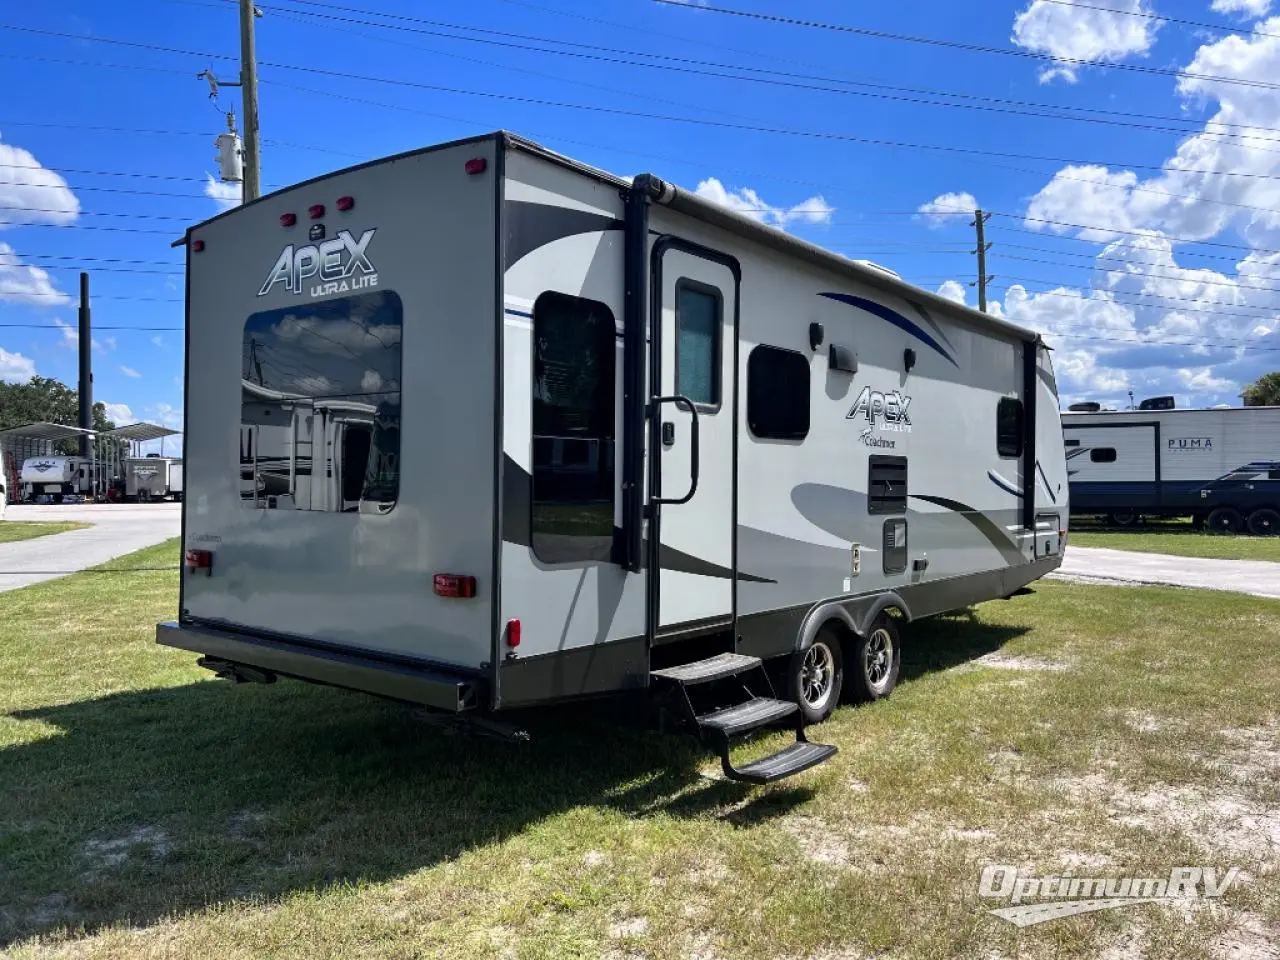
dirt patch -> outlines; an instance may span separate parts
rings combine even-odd
[[[78,919],[71,907],[69,898],[65,895],[60,893],[55,893],[38,899],[27,911],[27,919],[31,924],[43,927],[61,923],[68,924]]]
[[[643,917],[632,917],[610,924],[607,934],[613,939],[624,939],[638,937],[644,935],[650,926],[647,919]]]
[[[1113,819],[1125,824],[1153,830],[1176,830],[1191,836],[1207,846],[1239,860],[1260,864],[1265,869],[1275,869],[1280,863],[1280,811],[1272,810],[1230,794],[1210,793],[1200,788],[1164,786],[1136,793],[1118,787],[1113,793],[1109,812]]]
[[[798,817],[788,821],[784,827],[796,839],[804,854],[811,861],[821,864],[846,866],[850,864],[850,853],[848,845],[831,824],[814,817]]]
[[[165,858],[171,852],[172,844],[168,834],[159,828],[151,827],[140,827],[121,837],[108,840],[89,840],[84,843],[83,852],[92,872],[120,867],[137,854],[159,860]]]
[[[593,868],[600,866],[606,862],[607,858],[605,854],[599,851],[593,850],[589,850],[582,856],[582,861],[585,866]]]
[[[1037,658],[1002,654],[998,653],[989,653],[973,660],[972,664],[1006,670],[1027,672],[1060,671],[1068,669],[1066,664]]]
[[[1236,780],[1243,782],[1280,779],[1280,725],[1272,725],[1244,728],[1229,728],[1219,732],[1226,742],[1226,746],[1222,753],[1209,761],[1211,765]]]
[[[1275,945],[1280,942],[1280,929],[1271,928],[1262,919],[1250,914],[1240,914],[1228,931],[1214,939],[1212,946],[1212,956],[1226,960],[1280,960],[1280,947]]]
[[[245,810],[235,813],[226,820],[226,835],[237,841],[253,843],[261,843],[264,829],[271,819],[268,814],[255,810]]]

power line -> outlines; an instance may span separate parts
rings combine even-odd
[[[1143,272],[1132,274],[1134,278],[1162,280],[1213,286],[1223,286],[1241,290],[1278,293],[1280,288],[1269,286],[1261,286],[1245,284],[1230,280],[1216,280],[1177,276],[1168,274]],[[1066,264],[1056,261],[1001,253],[1001,258],[1008,260],[1054,266],[1077,266],[1072,264]],[[1106,262],[1133,265],[1134,262],[1119,258],[1097,257],[1095,263]],[[1114,273],[1123,271],[1110,270]]]
[[[854,26],[791,17],[754,11],[747,11],[703,4],[691,8],[684,0],[652,0],[657,3],[678,8],[693,9],[700,13],[713,13],[780,25],[802,27],[889,41],[925,45],[976,53],[1016,57],[1067,66],[1098,67],[1182,79],[1214,82],[1271,90],[1280,89],[1280,84],[1264,81],[1192,73],[1185,71],[1117,61],[1064,57],[1018,48],[993,47],[962,41],[895,33]]]
[[[1139,10],[1124,10],[1097,5],[1082,3],[1075,0],[1041,0],[1045,3],[1130,17],[1153,20],[1201,29],[1205,29],[1230,34],[1241,34],[1245,31],[1229,25],[1146,12]],[[1280,39],[1280,34],[1270,33],[1254,29],[1249,34],[1260,37]]]
[[[1241,137],[1280,144],[1280,138],[1224,133],[1207,130],[1208,121],[1129,114],[1119,111],[1086,110],[1090,112],[1130,118],[1123,120],[1097,116],[1076,116],[1072,112],[1083,108],[1003,98],[814,75],[575,42],[419,18],[309,0],[289,0],[296,4],[394,19],[396,24],[276,7],[270,8],[290,19],[313,18],[432,36],[448,39],[594,61],[772,85],[809,91],[865,97],[928,106],[967,109],[1035,118],[1095,123],[1163,133],[1206,135],[1217,141],[1229,138],[1243,148],[1271,152],[1280,152],[1237,141]],[[427,24],[449,30],[474,32],[541,43],[583,48],[594,52],[551,49],[521,43],[452,34],[434,30],[411,27],[408,23]],[[384,37],[369,38],[421,49],[429,49]],[[1165,125],[1135,122],[1135,118],[1163,120]],[[1229,125],[1275,133],[1280,133],[1280,129]],[[510,65],[476,61],[491,66],[520,71]],[[645,62],[625,58],[645,57],[660,62]],[[737,71],[755,76],[716,72],[725,70]],[[923,97],[946,97],[946,101],[928,100]],[[621,56],[602,56],[600,51]],[[635,92],[610,90],[631,95]]]
[[[96,332],[101,330],[122,331],[169,332],[184,332],[184,328],[178,327],[144,326],[136,325],[105,325],[95,323],[92,328]],[[15,328],[61,330],[69,330],[75,328],[67,327],[60,327],[52,324],[30,323],[6,323],[0,323],[0,328]],[[94,295],[94,300],[107,299],[121,299],[119,298],[107,298]]]
[[[888,148],[939,152],[964,156],[991,157],[1057,164],[1121,166],[1136,169],[1164,170],[1160,165],[1077,159],[1021,154],[942,144],[922,144],[822,131],[777,127],[759,123],[736,123],[727,121],[649,113],[618,107],[567,102],[533,97],[423,83],[409,80],[370,76],[305,65],[261,61],[260,66],[349,80],[492,99],[509,102],[619,116],[826,141],[854,143]],[[65,33],[1,23],[0,28],[81,41],[115,44],[191,57],[208,57],[208,53],[164,47],[145,43],[98,36],[83,37]],[[1280,179],[1277,175],[1236,171],[1185,169],[1180,173],[1264,180]],[[700,7],[700,10],[716,11],[722,8]],[[675,0],[653,0],[667,4]]]

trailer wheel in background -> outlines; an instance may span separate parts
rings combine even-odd
[[[856,638],[851,646],[853,665],[850,677],[850,689],[853,699],[864,703],[887,697],[895,687],[899,675],[901,660],[900,635],[896,621],[887,614],[881,614],[874,622],[865,637]]]
[[[1248,531],[1255,536],[1272,536],[1280,533],[1280,512],[1270,507],[1263,507],[1253,511],[1248,518]]]
[[[788,697],[798,703],[805,724],[815,724],[825,720],[839,703],[843,684],[843,650],[841,638],[833,627],[825,626],[817,633],[809,647],[792,653],[788,679]]]
[[[1110,524],[1119,527],[1131,527],[1137,525],[1141,519],[1139,515],[1132,511],[1126,510],[1110,512],[1107,517]]]
[[[1206,528],[1209,533],[1218,534],[1234,534],[1239,533],[1243,525],[1240,513],[1232,507],[1219,507],[1209,513],[1206,520]]]

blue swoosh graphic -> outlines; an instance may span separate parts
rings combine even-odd
[[[876,316],[912,335],[929,346],[958,368],[958,363],[932,335],[903,315],[873,300],[853,295],[830,292],[819,292],[819,296],[859,308]]]

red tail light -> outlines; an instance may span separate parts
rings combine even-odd
[[[350,196],[344,196],[338,198],[335,205],[338,210],[343,212],[350,211],[354,206],[354,198]]]
[[[308,216],[312,219],[317,219],[322,218],[325,214],[325,206],[322,204],[316,204],[309,207],[308,212]]]
[[[199,570],[204,570],[207,576],[212,574],[212,552],[207,550],[189,549],[185,555],[185,566],[188,573],[193,573]]]
[[[433,575],[433,586],[435,594],[442,597],[469,599],[476,597],[476,578],[472,576],[443,573]]]
[[[202,252],[205,248],[205,242],[201,239],[197,239],[192,242],[192,250],[196,253]]]
[[[478,175],[484,173],[487,168],[487,160],[483,157],[476,157],[469,160],[465,163],[465,172],[469,175]]]
[[[281,214],[279,220],[280,224],[285,227],[290,227],[295,225],[297,221],[296,213],[288,212],[287,213]]]
[[[522,628],[520,619],[512,619],[507,622],[506,637],[506,642],[508,647],[514,648],[520,646]]]

